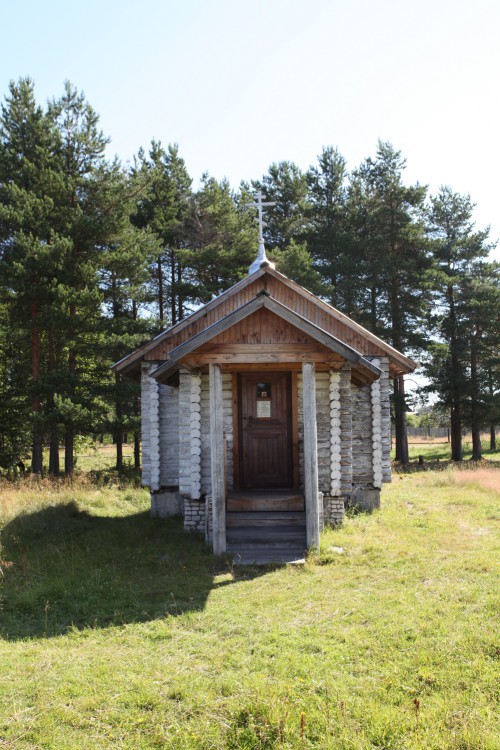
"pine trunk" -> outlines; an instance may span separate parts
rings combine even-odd
[[[32,371],[32,378],[34,391],[32,407],[34,414],[33,438],[32,447],[32,473],[41,475],[43,471],[43,435],[38,424],[38,420],[41,413],[41,399],[38,390],[38,382],[40,375],[40,348],[41,344],[40,331],[37,321],[39,311],[37,303],[33,303],[31,309],[32,331],[31,341]]]
[[[116,458],[116,467],[117,471],[121,472],[123,468],[123,428],[122,424],[123,412],[120,389],[120,376],[115,372],[116,396],[116,400],[115,404],[117,428],[115,432]]]
[[[495,452],[496,448],[496,426],[494,422],[490,422],[490,450]],[[494,396],[494,387],[492,367],[489,367],[488,372],[488,387],[489,395],[491,402],[493,402]]]
[[[407,465],[409,462],[405,402],[404,377],[400,376],[394,380],[394,405],[395,427],[395,444],[396,442],[395,460],[402,465]]]
[[[49,474],[52,476],[59,476],[60,472],[59,447],[59,441],[57,428],[53,428],[50,433],[49,456]]]
[[[134,432],[134,469],[138,471],[140,470],[140,436],[138,432]]]
[[[59,450],[59,443],[57,426],[52,426],[50,433],[49,454],[49,474],[53,476],[59,476],[60,471]],[[56,357],[54,337],[51,331],[48,338],[48,366],[49,372],[53,373],[56,368]],[[54,413],[54,396],[52,391],[49,400],[49,409]]]
[[[462,447],[462,418],[460,401],[453,407],[452,407],[450,420],[451,442],[451,461],[462,462],[463,458]]]
[[[160,330],[164,330],[164,302],[163,279],[163,274],[162,261],[161,256],[158,256],[157,261],[158,288],[158,302],[160,325]]]
[[[459,337],[457,333],[457,324],[453,284],[449,283],[447,289],[447,297],[449,305],[449,320],[451,368],[452,376],[453,377],[451,403],[450,425],[451,429],[451,461],[462,462],[463,458],[462,443],[462,402],[463,398],[460,379],[459,378],[462,371],[462,367],[459,355]]]
[[[134,435],[134,466],[135,470],[140,470],[140,432],[135,430]],[[140,413],[139,397],[135,395],[134,400],[134,412],[137,417]]]
[[[65,476],[72,476],[74,471],[74,432],[72,426],[68,425],[65,430]]]
[[[170,249],[170,267],[171,289],[171,297],[170,301],[171,309],[171,325],[174,325],[177,321],[177,315],[176,294],[175,290],[176,286],[176,269],[175,256],[174,252]]]
[[[65,476],[72,476],[74,469],[74,428],[72,424],[68,424],[65,430]],[[70,383],[69,392],[72,398],[74,394],[74,380],[76,373],[76,353],[74,349],[74,330],[70,328],[68,335],[70,348],[68,356],[68,371]],[[70,317],[74,319],[76,312],[75,306],[70,306]]]
[[[478,366],[477,343],[477,335],[473,335],[471,342],[471,374],[470,378],[471,382],[471,420],[472,442],[472,453],[471,460],[478,461],[482,459],[481,430],[479,408]]]

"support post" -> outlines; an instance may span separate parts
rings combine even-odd
[[[213,528],[213,550],[215,555],[220,555],[226,553],[225,487],[224,476],[224,445],[223,422],[223,405],[222,372],[219,364],[209,364],[210,411],[211,468]]]
[[[315,365],[311,362],[303,362],[302,366],[303,384],[303,410],[304,432],[304,481],[306,516],[306,539],[308,548],[315,547],[319,550],[319,516],[318,493],[318,467],[317,444],[316,396]]]

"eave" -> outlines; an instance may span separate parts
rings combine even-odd
[[[259,294],[253,299],[175,348],[171,350],[166,361],[154,370],[150,375],[160,382],[165,382],[183,365],[183,360],[217,336],[252,314],[263,308],[282,318],[322,346],[340,356],[349,363],[362,382],[370,382],[377,379],[381,375],[381,370],[369,360],[350,346],[341,341],[289,308],[263,292]]]

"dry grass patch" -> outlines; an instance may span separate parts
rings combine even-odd
[[[500,495],[500,468],[481,467],[471,469],[457,469],[451,475],[453,483],[457,485],[474,485]]]

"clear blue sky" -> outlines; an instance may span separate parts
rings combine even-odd
[[[374,154],[378,137],[392,142],[407,157],[407,180],[428,184],[433,192],[443,183],[462,193],[469,192],[476,203],[477,226],[491,225],[493,238],[500,237],[499,179],[500,100],[498,95],[500,64],[500,3],[496,0],[274,0],[87,0],[79,3],[57,0],[26,0],[18,3],[2,0],[0,40],[0,93],[4,98],[9,80],[28,75],[34,78],[39,101],[60,95],[65,78],[82,90],[101,117],[102,128],[112,139],[111,150],[125,162],[154,137],[165,144],[177,142],[196,185],[204,170],[219,179],[226,176],[235,188],[241,179],[260,178],[272,161],[291,160],[306,169],[325,145],[336,145],[352,169],[365,157]]]

